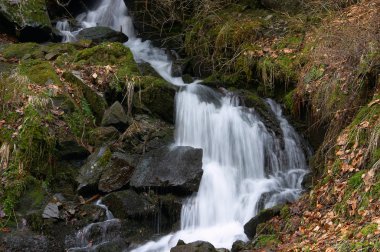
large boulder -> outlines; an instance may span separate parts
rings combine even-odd
[[[150,113],[157,116],[170,123],[174,123],[174,100],[176,91],[174,86],[171,85],[162,79],[151,76],[146,76],[141,79],[141,86],[142,90],[137,93],[134,97],[134,107]]]
[[[197,241],[192,243],[186,244],[181,240],[180,240],[175,247],[174,247],[169,251],[172,252],[217,252],[217,251],[213,245],[211,243],[202,241]]]
[[[0,0],[0,29],[10,33],[14,34],[18,37],[20,41],[30,41],[41,42],[49,40],[51,38],[52,28],[49,17],[47,12],[45,0],[24,1],[18,0]]]
[[[274,217],[280,215],[283,205],[280,205],[275,207],[268,209],[262,211],[254,217],[248,222],[244,225],[244,231],[248,238],[252,239],[255,237],[257,228],[259,224],[264,223],[270,220]]]
[[[202,159],[203,153],[202,149],[198,149],[190,147],[177,146],[173,148],[163,147],[145,154],[141,159],[131,179],[131,186],[141,190],[157,189],[160,191],[171,191],[177,194],[190,194],[199,190],[198,189],[203,172],[202,167]]]
[[[121,189],[128,184],[130,180],[135,169],[137,157],[131,155],[122,153],[116,153],[118,152],[112,154],[111,158],[100,178],[98,187],[100,191],[108,193],[117,190]]]
[[[124,33],[116,31],[108,27],[103,27],[100,26],[96,27],[86,28],[80,31],[77,37],[80,40],[91,40],[94,44],[99,44],[103,42],[119,42],[123,43],[128,41],[128,38]]]
[[[130,155],[117,152],[113,153],[107,148],[101,147],[90,156],[85,164],[81,167],[80,172],[76,180],[79,184],[78,189],[77,188],[79,194],[87,195],[94,194],[100,191],[105,192],[109,192],[121,189],[129,183],[136,165],[137,163],[137,157]]]
[[[132,190],[126,190],[112,193],[103,198],[103,203],[107,205],[109,209],[113,214],[115,218],[126,219],[145,219],[150,218],[157,213],[158,209],[153,200],[146,195],[142,194],[139,194]]]

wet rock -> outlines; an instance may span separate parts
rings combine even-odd
[[[302,187],[306,189],[307,190],[311,190],[313,186],[313,177],[312,173],[307,173],[306,176],[305,174],[301,183]]]
[[[141,159],[131,179],[131,186],[140,190],[149,189],[157,189],[161,191],[171,191],[178,194],[189,194],[198,191],[200,181],[203,173],[202,166],[202,157],[203,153],[202,149],[197,149],[190,147],[185,147],[179,146],[172,149],[165,147],[146,153]]]
[[[186,244],[181,240],[179,242],[178,240],[177,246],[171,249],[170,252],[217,252],[217,251],[214,246],[210,243],[202,241],[197,241],[192,243]]]
[[[59,219],[59,209],[57,204],[53,203],[49,203],[45,208],[42,215],[44,219]]]
[[[24,251],[33,252],[42,252],[49,251],[49,240],[46,236],[33,234],[28,232],[15,232],[17,233],[5,234],[0,235],[0,250],[10,252]]]
[[[100,26],[96,27],[86,28],[80,31],[77,37],[80,40],[91,40],[94,44],[99,44],[103,42],[119,42],[123,43],[128,41],[128,37],[124,34],[121,32],[116,31],[108,27],[101,27]]]
[[[116,101],[111,107],[106,110],[103,116],[101,124],[103,126],[113,126],[120,130],[126,129],[128,125],[128,117],[123,107],[120,103],[121,102]]]
[[[62,141],[58,143],[57,149],[61,158],[61,159],[65,160],[78,159],[83,159],[87,158],[90,154],[90,153],[87,149],[80,145],[79,144],[76,140],[69,140],[65,141]]]
[[[98,190],[98,183],[101,176],[104,170],[110,159],[112,154],[108,148],[102,147],[97,150],[92,154],[88,157],[87,161],[80,169],[79,174],[76,180],[79,184],[77,189],[78,193],[84,195],[91,194],[95,194]]]
[[[100,191],[105,192],[110,192],[121,189],[126,186],[129,182],[135,169],[137,161],[136,162],[137,157],[130,155],[122,153],[113,153],[110,160],[102,174],[100,178],[98,187]]]
[[[256,230],[258,225],[260,224],[268,221],[274,217],[280,215],[281,209],[283,208],[283,204],[275,207],[268,209],[262,211],[254,217],[248,222],[244,225],[244,231],[247,236],[251,239],[253,239],[256,234]]]
[[[119,139],[120,135],[120,133],[115,127],[111,126],[107,127],[100,127],[96,128],[92,131],[91,138],[90,140],[93,145],[98,146],[99,146],[113,142]]]
[[[143,194],[139,194],[132,190],[125,191],[121,191],[112,193],[103,198],[103,203],[107,205],[109,209],[113,214],[115,218],[125,219],[129,219],[138,220],[150,218],[156,214],[157,209],[154,203],[148,196]]]

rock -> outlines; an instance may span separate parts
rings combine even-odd
[[[169,145],[173,142],[174,138],[174,127],[171,125],[157,118],[152,117],[147,115],[140,115],[138,114],[134,116],[134,122],[130,125],[122,136],[123,148],[124,149],[128,150],[128,152],[138,154],[143,154],[152,150],[160,148]]]
[[[105,99],[102,94],[100,94],[84,83],[82,79],[80,77],[80,73],[78,72],[72,71],[74,72],[65,72],[61,75],[65,80],[73,84],[82,92],[83,96],[89,104],[94,115],[98,123],[100,122],[105,111],[107,107],[107,103]]]
[[[244,225],[244,231],[248,238],[252,239],[255,237],[256,233],[257,226],[260,224],[268,221],[274,217],[280,215],[281,209],[283,208],[283,204],[275,207],[268,209],[262,211],[254,217],[248,222]]]
[[[112,193],[103,198],[103,203],[107,205],[109,209],[113,214],[115,218],[139,220],[153,217],[157,212],[157,208],[152,200],[147,196],[143,194],[139,194],[132,190],[125,191],[121,191]]]
[[[0,250],[3,251],[15,252],[19,251],[38,252],[52,251],[49,247],[49,241],[47,237],[42,235],[37,235],[32,233],[19,231],[19,232],[8,234],[2,234],[0,237]]]
[[[202,159],[203,153],[202,149],[197,149],[190,147],[185,147],[179,146],[172,149],[168,147],[163,147],[145,154],[141,159],[131,180],[131,186],[140,190],[149,189],[157,189],[161,191],[173,191],[174,193],[185,194],[189,194],[198,191],[200,181],[203,173],[202,166]]]
[[[231,251],[232,252],[237,252],[244,251],[246,246],[246,243],[240,240],[236,241],[235,241],[232,246]]]
[[[128,125],[128,116],[127,116],[123,107],[120,103],[121,102],[116,101],[112,106],[105,111],[102,120],[101,125],[104,126],[113,126],[120,130],[126,129]]]
[[[313,186],[313,177],[312,173],[307,173],[303,178],[301,183],[302,187],[306,189],[307,190],[311,190]]]
[[[146,76],[141,79],[141,85],[143,89],[135,94],[134,101],[134,107],[150,113],[158,116],[164,120],[170,123],[174,123],[174,99],[176,91],[174,87],[170,84],[163,80],[152,76]]]
[[[51,52],[45,55],[45,59],[49,61],[54,60],[59,56],[59,53],[55,52]]]
[[[217,252],[217,251],[214,246],[210,243],[202,241],[197,241],[192,243],[186,244],[181,240],[179,240],[179,241],[175,247],[170,250],[170,252]]]
[[[108,193],[117,190],[121,189],[126,186],[129,182],[135,169],[136,163],[136,157],[129,155],[121,153],[113,153],[110,160],[100,178],[98,187],[100,191]]]
[[[79,184],[77,190],[79,194],[84,195],[90,194],[94,194],[98,192],[98,183],[101,176],[104,170],[110,159],[112,154],[108,148],[102,147],[97,150],[92,154],[88,157],[87,161],[80,169],[79,174],[76,180]]]
[[[115,127],[111,126],[107,127],[101,127],[95,128],[92,132],[90,141],[92,142],[90,143],[96,146],[99,146],[113,142],[119,139],[120,135],[120,133]]]
[[[88,158],[87,157],[91,154],[90,153],[87,149],[82,146],[75,140],[68,140],[66,141],[62,141],[58,143],[57,149],[59,152],[61,159],[65,160],[78,159],[76,160]]]
[[[80,40],[91,40],[94,44],[99,44],[103,42],[119,42],[123,43],[128,41],[128,37],[124,34],[121,32],[116,31],[108,27],[101,27],[100,26],[96,27],[86,28],[80,31],[77,37]]]
[[[15,34],[20,41],[24,42],[28,41],[43,42],[49,40],[51,36],[52,31],[52,27],[50,21],[46,8],[45,0],[23,1],[18,1],[0,0],[0,20],[3,26],[4,24],[3,31],[4,30],[11,34]]]
[[[45,208],[42,215],[44,219],[59,219],[59,212],[58,205],[54,203],[49,203]]]

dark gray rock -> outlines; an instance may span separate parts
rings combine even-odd
[[[100,191],[108,193],[117,190],[121,189],[128,184],[130,180],[135,169],[136,163],[136,157],[131,155],[120,153],[113,153],[110,160],[102,174],[100,178],[98,187]]]
[[[202,241],[197,241],[192,243],[186,244],[181,240],[177,243],[177,246],[171,249],[170,252],[217,252],[217,251],[214,246],[210,243]]]
[[[105,147],[101,147],[88,157],[87,161],[80,169],[79,174],[76,179],[79,184],[77,190],[79,194],[85,195],[90,194],[94,194],[98,192],[98,184],[99,180],[109,161],[111,157],[111,153],[109,149]]]
[[[9,234],[0,236],[0,251],[15,252],[23,251],[34,252],[42,252],[49,251],[49,241],[46,236],[38,235],[32,233],[26,232],[17,232]]]
[[[313,174],[311,173],[307,173],[309,174],[304,175],[303,179],[301,183],[302,187],[307,190],[311,190],[313,186]]]
[[[128,37],[124,34],[121,32],[116,31],[108,27],[104,27],[98,26],[96,27],[86,28],[80,31],[77,37],[80,40],[91,40],[94,44],[99,44],[103,42],[119,42],[123,43],[128,41]]]
[[[254,217],[248,222],[244,225],[244,231],[247,236],[251,239],[253,239],[256,234],[256,230],[258,225],[262,223],[264,223],[270,220],[274,217],[280,215],[281,209],[283,208],[283,204],[275,207],[268,209],[262,211]]]
[[[59,219],[59,212],[58,205],[54,203],[49,203],[45,208],[42,214],[43,218],[48,219]]]
[[[202,159],[203,153],[202,149],[197,149],[190,147],[184,147],[180,146],[172,149],[165,147],[157,149],[145,154],[141,159],[131,180],[131,186],[141,190],[148,189],[157,189],[161,191],[171,191],[178,194],[189,194],[198,191],[200,181],[203,173],[202,166]]]
[[[151,218],[153,216],[157,213],[157,208],[154,203],[147,195],[143,194],[139,194],[132,190],[128,190],[126,191],[121,191],[112,193],[103,198],[103,203],[107,205],[109,209],[113,214],[115,218],[126,219],[131,219],[135,220]]]
[[[120,103],[121,102],[116,101],[112,106],[105,111],[101,124],[103,126],[113,126],[120,130],[121,130],[125,129],[128,125],[128,117],[123,107]]]

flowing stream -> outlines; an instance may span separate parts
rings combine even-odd
[[[238,98],[232,93],[219,93],[208,87],[201,85],[199,81],[186,85],[182,79],[171,75],[172,64],[164,50],[155,47],[149,42],[136,37],[132,21],[123,0],[101,0],[95,9],[77,16],[77,20],[83,28],[98,26],[107,26],[124,33],[130,38],[125,45],[130,48],[137,62],[148,62],[164,79],[180,88],[176,95],[176,123],[175,146],[190,146],[203,149],[203,175],[198,193],[184,202],[181,215],[181,230],[165,236],[157,241],[152,241],[134,249],[133,252],[154,251],[168,251],[177,244],[179,238],[187,243],[200,240],[210,242],[217,248],[230,248],[235,240],[247,240],[243,227],[260,209],[295,200],[302,191],[301,183],[304,175],[308,172],[306,159],[300,138],[282,114],[280,106],[270,99],[266,101],[268,107],[279,122],[282,137],[276,136],[270,129],[266,127],[254,109],[242,107]],[[72,32],[66,20],[57,24],[64,37],[64,42],[74,41],[78,30]]]

